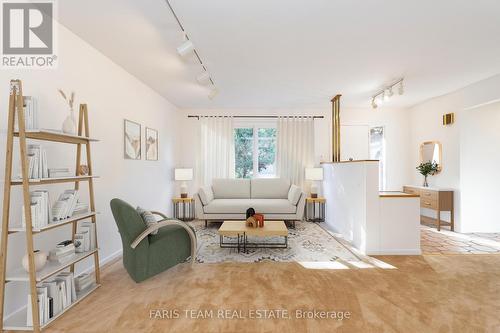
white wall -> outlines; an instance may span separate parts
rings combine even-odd
[[[349,125],[384,126],[387,142],[386,147],[387,189],[400,190],[404,184],[408,182],[410,177],[408,146],[410,141],[408,115],[407,110],[401,109],[388,109],[380,108],[374,111],[370,108],[364,109],[357,109],[341,108],[341,125]],[[305,115],[323,115],[325,119],[315,119],[315,158],[317,165],[322,161],[331,161],[331,106],[323,109],[307,109],[301,110],[279,109],[230,109],[182,110],[182,125],[183,133],[190,133],[183,135],[183,147],[196,147],[197,141],[196,133],[197,123],[196,117],[187,119],[187,115]],[[180,165],[187,167],[195,167],[196,155],[188,150],[181,155]],[[191,193],[197,191],[198,185],[196,180],[189,184]],[[367,140],[364,136],[361,140]]]
[[[59,67],[54,70],[0,70],[0,100],[4,111],[0,119],[1,192],[3,198],[5,146],[9,84],[10,79],[18,78],[23,81],[24,94],[38,97],[39,102],[40,122],[41,127],[59,129],[68,112],[63,100],[58,94],[57,89],[76,92],[76,101],[88,103],[91,136],[102,140],[92,145],[92,153],[94,173],[100,176],[95,182],[96,206],[101,214],[97,217],[101,261],[116,255],[121,249],[121,242],[109,206],[110,200],[115,197],[121,198],[131,203],[170,214],[170,200],[174,191],[173,170],[176,158],[177,121],[178,113],[175,107],[162,97],[65,28],[59,25]],[[123,122],[124,118],[143,124],[143,159],[139,161],[123,159]],[[44,144],[48,149],[49,167],[74,166],[75,148],[59,144]],[[70,238],[70,226],[36,235],[35,244],[36,249],[49,250],[58,242]],[[10,282],[7,286],[6,315],[24,305],[26,298],[26,284]],[[159,161],[144,161],[144,131],[146,125],[159,131]],[[19,233],[9,237],[9,248],[8,269],[20,266],[21,257],[25,254],[25,233]],[[20,189],[16,187],[11,205],[11,218],[18,220],[21,209]],[[71,187],[50,185],[52,199],[57,196],[61,189]],[[86,183],[82,183],[82,188],[87,188]]]
[[[461,113],[460,134],[460,184],[461,192],[463,229],[478,232],[500,232],[500,218],[495,208],[500,202],[500,179],[498,175],[500,167],[500,102],[499,102]]]
[[[422,178],[414,168],[419,164],[419,146],[422,142],[435,140],[441,142],[443,146],[443,169],[441,173],[429,178],[430,186],[453,188],[455,192],[455,215],[456,231],[465,232],[475,231],[475,220],[463,220],[462,206],[467,203],[462,196],[461,180],[464,176],[461,170],[461,157],[460,146],[462,130],[468,126],[466,119],[472,107],[500,100],[500,74],[491,78],[479,82],[456,91],[430,100],[410,108],[411,139],[409,148],[410,156],[410,168],[413,173],[412,184],[422,185]],[[450,126],[442,126],[442,115],[451,112],[456,112],[455,124]],[[474,134],[481,138],[483,134],[479,131]],[[448,214],[442,214],[445,220],[449,219]],[[496,177],[496,174],[486,174],[491,178]],[[427,211],[427,215],[434,215]]]

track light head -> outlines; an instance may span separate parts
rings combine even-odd
[[[203,71],[203,72],[199,74],[196,78],[196,79],[200,84],[205,85],[209,83],[210,81],[210,76],[208,72],[207,71]]]
[[[212,100],[217,96],[219,91],[218,90],[214,85],[213,87],[212,85],[211,90],[208,95],[208,97],[211,101]]]
[[[399,85],[398,91],[399,95],[403,95],[404,93],[404,88],[403,81],[402,79]]]
[[[177,51],[179,55],[183,57],[194,51],[194,44],[189,40],[185,40],[178,48],[177,46]]]
[[[386,99],[388,99],[394,95],[393,88],[391,85],[390,87],[388,87],[385,93]]]
[[[378,106],[376,102],[375,97],[373,97],[372,100],[371,105],[373,109],[376,109]]]

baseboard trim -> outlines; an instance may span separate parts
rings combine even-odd
[[[122,249],[121,249],[104,258],[102,258],[99,262],[99,268],[101,269],[113,263],[121,257],[123,253]],[[27,306],[22,306],[16,310],[4,316],[4,321],[6,320],[20,311],[24,310]],[[93,266],[82,271],[80,274],[85,273],[93,272]]]
[[[419,249],[392,249],[388,250],[385,250],[369,251],[368,250],[366,254],[371,256],[372,255],[421,255],[422,251]]]

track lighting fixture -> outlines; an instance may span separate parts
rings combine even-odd
[[[195,50],[194,45],[189,38],[182,24],[170,3],[169,0],[165,0],[165,1],[171,12],[173,16],[177,22],[181,31],[184,35],[184,41],[177,49],[178,54],[183,58],[191,53],[193,53],[204,71],[198,75],[196,79],[199,83],[205,85],[209,83],[211,84],[211,90],[208,96],[211,100],[219,93],[215,85],[214,81],[208,72],[207,68],[196,49]]]
[[[208,95],[208,97],[211,101],[212,100],[216,97],[218,93],[218,89],[214,86],[212,86],[210,91]]]
[[[194,51],[194,44],[189,40],[187,40],[182,43],[177,49],[178,54],[183,57]]]
[[[203,72],[199,74],[196,78],[196,79],[198,82],[199,83],[205,85],[209,83],[211,78],[210,77],[209,73],[207,71],[203,71]]]
[[[390,98],[394,96],[393,88],[397,85],[399,84],[398,89],[399,96],[404,94],[404,90],[403,83],[404,78],[401,78],[395,82],[385,87],[377,93],[376,94],[372,96],[372,101],[371,105],[373,109],[375,109],[384,102],[388,101]]]

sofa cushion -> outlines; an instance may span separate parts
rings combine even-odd
[[[214,194],[211,187],[207,186],[205,187],[201,187],[199,191],[200,200],[202,201],[203,205],[206,205],[214,199]]]
[[[301,196],[302,192],[302,191],[298,186],[294,185],[292,185],[288,193],[288,199],[291,204],[295,206],[297,205]]]
[[[250,180],[246,179],[213,179],[212,184],[212,188],[214,199],[246,199],[250,198]]]
[[[203,207],[205,213],[210,214],[240,214],[244,215],[247,209],[251,207],[254,208],[257,213],[268,214],[294,214],[296,211],[296,206],[292,205],[287,199],[215,199],[207,205]]]
[[[287,199],[290,186],[290,182],[286,179],[276,178],[260,178],[256,179],[251,179],[251,198],[260,199]]]

